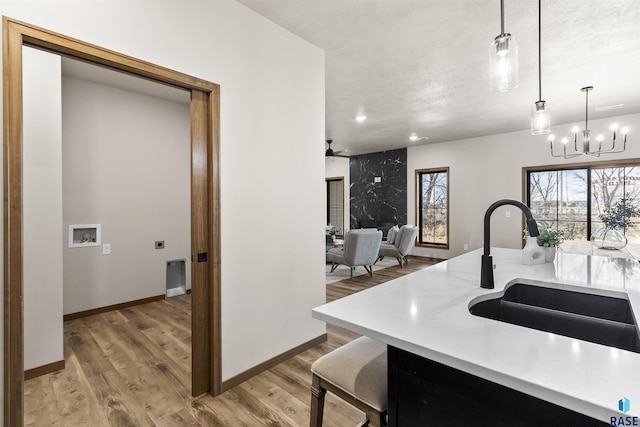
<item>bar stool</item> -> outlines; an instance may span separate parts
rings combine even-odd
[[[387,357],[386,344],[377,341],[367,337],[360,337],[321,357],[313,363],[311,368],[312,374],[310,427],[321,427],[323,418],[324,398],[328,391],[365,413],[365,419],[359,426],[381,427],[386,426],[387,404]]]

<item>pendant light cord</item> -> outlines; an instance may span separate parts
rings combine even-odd
[[[501,34],[504,34],[504,0],[501,0]]]
[[[538,16],[538,31],[539,35],[538,39],[539,47],[538,58],[539,62],[538,66],[539,76],[539,101],[542,101],[541,91],[542,86],[541,79],[541,0],[538,0],[539,5]]]

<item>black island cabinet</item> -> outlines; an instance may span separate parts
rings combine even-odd
[[[444,426],[505,427],[575,426],[586,427],[611,425],[523,393],[394,347],[388,345],[388,427]]]

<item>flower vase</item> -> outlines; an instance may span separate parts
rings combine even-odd
[[[556,247],[552,246],[550,247],[542,247],[543,250],[545,255],[545,261],[546,263],[550,263],[554,262],[556,254]]]
[[[522,264],[527,265],[534,265],[541,264],[545,263],[545,253],[542,248],[537,244],[537,240],[535,237],[527,236],[526,239],[526,243],[522,251]]]
[[[591,239],[592,245],[596,248],[610,250],[614,250],[623,249],[627,244],[627,240],[625,236],[617,230],[607,227],[601,227],[592,234]]]

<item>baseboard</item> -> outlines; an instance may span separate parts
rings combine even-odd
[[[159,295],[150,297],[127,302],[112,305],[89,310],[63,315],[63,321],[73,320],[98,314],[121,309],[139,305],[166,299],[166,294]],[[190,295],[191,293],[191,289],[187,289],[185,294]]]
[[[63,317],[63,321],[68,321],[103,313],[139,305],[161,300],[166,299],[164,294],[136,300],[112,305],[88,310],[74,313],[66,314]]]
[[[30,369],[24,371],[24,380],[29,380],[47,374],[61,370],[65,368],[65,360],[58,361],[48,364],[34,368]]]
[[[321,344],[327,340],[327,334],[325,334],[306,342],[279,355],[243,372],[240,374],[227,380],[222,382],[222,392],[226,391],[263,372],[293,357],[302,352]]]

